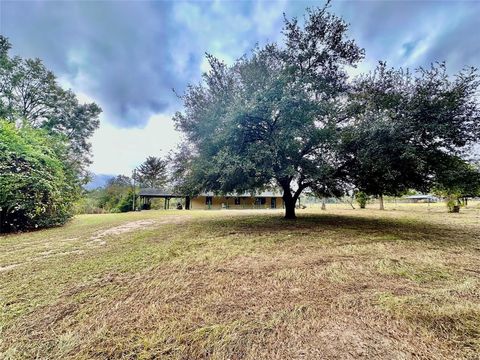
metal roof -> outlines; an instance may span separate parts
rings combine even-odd
[[[161,197],[182,197],[183,195],[174,194],[174,193],[165,189],[147,188],[141,188],[139,192],[139,196]]]
[[[419,194],[421,195],[415,195],[407,196],[404,198],[411,199],[436,199],[438,198],[432,195],[425,195]]]
[[[217,194],[213,192],[208,192],[200,193],[199,196],[210,196],[231,197],[282,197],[282,193],[278,191],[266,191],[262,192],[255,193],[255,192],[232,193],[228,193],[223,195]]]
[[[207,192],[201,193],[197,196],[213,196],[213,197],[217,196],[222,197],[222,196],[227,197],[282,197],[282,193],[278,191],[266,191],[253,194],[248,192],[240,193],[231,193],[223,195],[218,195],[212,192]],[[141,188],[139,192],[139,196],[152,197],[183,197],[186,195],[175,194],[167,189],[145,188]]]

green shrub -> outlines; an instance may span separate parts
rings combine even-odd
[[[129,190],[126,194],[123,195],[121,199],[116,208],[117,211],[120,212],[127,212],[132,210],[133,192],[133,190]]]
[[[99,198],[100,192],[96,189],[91,191],[90,191],[85,194],[76,202],[74,206],[75,210],[75,214],[94,214],[105,213],[106,211],[98,205],[100,200]]]
[[[80,191],[80,185],[73,166],[68,163],[68,149],[63,137],[52,135],[41,129],[35,129],[27,125],[19,126],[4,120],[0,120],[0,232],[25,230],[60,225],[65,223],[73,214],[73,202],[78,199]]]
[[[369,197],[366,193],[360,191],[358,192],[357,192],[355,196],[356,200],[360,207],[360,208],[364,209],[365,208],[367,203],[368,203]]]
[[[446,197],[446,203],[448,210],[450,213],[459,212],[460,204],[458,195],[454,194],[451,194]]]

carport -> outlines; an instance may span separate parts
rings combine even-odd
[[[150,200],[153,198],[161,198],[165,199],[164,204],[164,210],[169,209],[170,205],[170,199],[174,198],[181,199],[185,199],[184,207],[185,211],[190,209],[190,197],[188,196],[176,194],[162,189],[148,188],[142,188],[139,192],[140,203],[142,206],[146,204],[150,204]]]

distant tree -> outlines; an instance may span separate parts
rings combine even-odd
[[[446,156],[441,164],[441,168],[437,173],[434,190],[435,193],[447,199],[447,205],[450,211],[453,212],[454,206],[459,205],[461,201],[466,204],[468,197],[475,197],[480,196],[480,169],[478,165],[471,164],[458,157],[452,156]]]
[[[35,129],[28,125],[17,128],[14,124],[4,120],[0,120],[0,232],[34,229],[64,224],[73,214],[73,202],[79,198],[81,187],[75,171],[65,159],[68,155],[68,147],[64,136],[48,134],[44,129]]]
[[[249,57],[245,56],[229,66],[210,55],[206,56],[212,69],[204,75],[203,84],[189,86],[183,98],[186,112],[176,114],[174,118],[177,128],[184,132],[190,147],[190,154],[181,153],[179,167],[188,178],[182,182],[197,190],[210,190],[223,193],[254,190],[275,186],[282,188],[287,218],[295,218],[295,204],[302,191],[309,187],[321,188],[326,173],[331,173],[338,166],[335,151],[341,119],[338,115],[347,89],[345,66],[354,65],[363,57],[363,51],[351,40],[346,38],[347,24],[324,8],[308,11],[304,26],[300,26],[296,19],[291,20],[285,19],[284,35],[285,43],[281,46],[274,44],[255,49]]]
[[[350,100],[351,122],[344,128],[341,154],[346,158],[343,166],[351,181],[362,191],[380,197],[380,208],[383,209],[383,195],[398,196],[412,188],[422,191],[430,189],[434,184],[434,178],[440,177],[445,168],[442,164],[448,157],[460,156],[464,148],[480,138],[480,118],[479,105],[475,95],[479,85],[476,69],[467,69],[458,73],[453,80],[447,74],[444,64],[433,65],[428,69],[420,69],[414,74],[403,70],[388,69],[385,63],[381,63],[375,71],[357,79],[354,85]]]
[[[94,214],[105,213],[106,209],[100,207],[101,201],[104,195],[104,188],[99,187],[89,190],[83,189],[81,198],[75,202],[74,206],[75,210],[75,214]]]
[[[106,187],[108,188],[113,187],[131,187],[132,185],[132,180],[130,177],[123,175],[116,175],[118,176],[113,177],[107,181]]]
[[[163,188],[166,184],[168,180],[167,168],[168,162],[165,160],[158,157],[150,156],[137,168],[137,179],[143,187],[156,188]]]
[[[75,204],[77,213],[97,213],[110,212],[114,213],[119,212],[126,212],[132,210],[133,193],[133,183],[130,177],[122,175],[117,175],[117,176],[110,178],[104,186],[88,191],[84,191],[83,198]]]
[[[322,178],[318,177],[316,182],[310,185],[310,193],[316,197],[321,198],[322,202],[321,209],[326,211],[326,198],[332,198],[330,197],[338,198],[348,192],[348,184],[345,183],[343,178],[338,171],[339,170],[332,167],[327,167],[322,170]]]
[[[366,207],[366,205],[370,199],[368,195],[365,192],[359,191],[355,193],[355,199],[359,205],[361,209],[367,208]]]
[[[119,175],[108,181],[103,190],[103,194],[100,198],[99,207],[104,209],[110,212],[119,212],[127,211],[131,210],[132,196],[129,197],[129,194],[131,194],[132,186],[132,180],[129,176]],[[130,206],[127,210],[124,204],[129,201]],[[125,200],[128,196],[130,200]]]
[[[174,192],[192,196],[197,194],[202,191],[202,179],[195,177],[202,173],[199,171],[194,171],[195,165],[195,160],[199,155],[195,153],[195,149],[186,143],[180,143],[176,150],[172,151],[168,154],[167,161],[169,163],[170,173],[169,181],[171,182]]]
[[[16,123],[20,126],[25,120],[31,127],[44,129],[53,134],[61,134],[68,140],[69,150],[69,155],[68,159],[77,170],[80,177],[85,177],[87,166],[90,162],[90,154],[91,146],[88,140],[99,125],[98,117],[101,112],[100,107],[94,103],[86,104],[80,104],[75,94],[69,90],[64,90],[58,85],[55,75],[45,67],[40,59],[23,59],[17,56],[12,58],[8,56],[8,52],[11,46],[6,37],[0,35],[0,117]]]
[[[370,121],[353,126],[347,131],[351,131],[345,143],[345,154],[348,160],[342,165],[355,187],[361,191],[379,198],[380,209],[384,210],[383,195],[400,196],[410,188],[423,189],[427,186],[428,180],[425,165],[415,152],[415,148],[403,136],[403,132],[394,125],[382,120],[373,120],[369,116]]]
[[[130,188],[124,193],[123,193],[118,203],[114,209],[112,210],[115,212],[127,212],[132,211],[133,190],[134,189]]]

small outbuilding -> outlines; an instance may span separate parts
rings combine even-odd
[[[185,199],[184,208],[188,210],[190,207],[190,197],[188,196],[173,193],[173,192],[164,189],[148,188],[141,188],[138,195],[140,200],[141,208],[144,208],[144,205],[151,203],[151,199],[159,198],[164,199],[164,209],[170,208],[170,199]]]
[[[406,196],[405,199],[412,203],[429,203],[438,202],[439,200],[438,198],[432,195],[425,194],[427,195],[421,194],[417,194],[419,195],[414,195]]]

